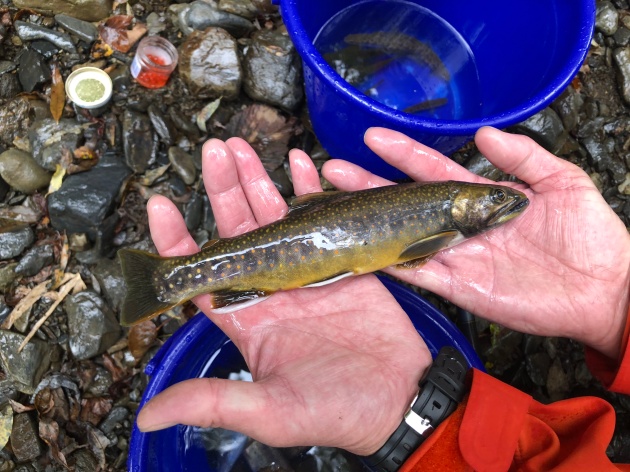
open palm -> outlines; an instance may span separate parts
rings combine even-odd
[[[430,354],[405,313],[375,276],[368,275],[344,280],[327,286],[279,293],[259,304],[230,314],[212,314],[209,296],[196,297],[195,302],[232,340],[243,355],[253,375],[254,383],[214,379],[193,379],[170,388],[150,401],[138,416],[138,426],[145,431],[159,429],[176,423],[221,427],[238,431],[274,446],[305,445],[333,445],[360,454],[373,453],[397,427],[406,407],[416,393],[418,381],[431,360]],[[213,139],[204,147],[204,179],[221,237],[235,236],[276,220],[286,214],[287,208],[250,146],[240,139],[231,139],[226,143]],[[152,237],[161,256],[189,255],[199,250],[189,233],[176,207],[165,197],[153,197],[148,206]],[[308,157],[294,150],[291,161],[297,195],[321,190],[317,173]],[[368,413],[370,427],[365,427]]]
[[[587,174],[577,167],[550,154],[528,138],[486,128],[479,131],[476,137],[477,145],[487,158],[505,172],[516,176],[528,185],[506,183],[526,193],[531,203],[524,214],[509,224],[439,253],[423,267],[413,270],[388,269],[390,273],[408,282],[428,289],[477,314],[517,330],[534,334],[563,336],[579,340],[613,358],[617,357],[628,307],[628,287],[630,283],[630,237],[624,225],[604,200]],[[370,129],[366,135],[366,142],[377,154],[418,181],[452,180],[490,182],[471,173],[444,156],[399,133],[383,129]],[[355,190],[391,183],[344,161],[331,161],[325,165],[324,174],[334,185],[343,190]]]

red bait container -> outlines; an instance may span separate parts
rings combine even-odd
[[[156,89],[165,86],[171,74],[177,65],[178,55],[176,48],[167,40],[159,36],[151,36],[142,39],[138,46],[136,53],[130,68],[131,74],[139,84],[147,88]]]

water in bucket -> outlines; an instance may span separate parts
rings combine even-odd
[[[482,104],[478,71],[470,48],[459,33],[441,18],[427,9],[414,3],[396,0],[369,0],[352,5],[340,11],[326,22],[317,35],[313,44],[343,79],[371,98],[392,108],[423,117],[449,120],[470,118],[479,115]]]

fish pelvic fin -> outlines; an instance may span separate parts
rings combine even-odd
[[[123,274],[127,287],[127,291],[121,311],[120,322],[122,326],[131,326],[154,317],[176,306],[179,302],[166,302],[160,301],[160,295],[152,280],[155,273],[161,267],[163,259],[159,256],[144,251],[129,249],[122,249],[117,252],[121,262]]]
[[[445,231],[440,233],[433,235],[418,241],[410,245],[400,256],[398,263],[396,267],[402,269],[411,269],[419,267],[424,264],[439,251],[449,246],[459,235],[459,231]]]

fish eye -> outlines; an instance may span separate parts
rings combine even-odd
[[[507,195],[505,191],[501,189],[495,189],[491,197],[493,201],[494,202],[499,204],[505,202]]]

